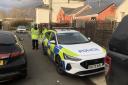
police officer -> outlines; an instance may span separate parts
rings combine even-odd
[[[41,35],[43,39],[45,34],[45,33],[48,29],[45,23],[43,26],[43,29]]]
[[[39,33],[39,29],[38,29],[36,24],[35,23],[34,28],[31,28],[31,32],[32,44],[32,48],[34,49],[38,49],[38,43]]]

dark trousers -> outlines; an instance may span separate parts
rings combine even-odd
[[[33,38],[32,43],[33,49],[38,49],[38,40],[34,40]]]

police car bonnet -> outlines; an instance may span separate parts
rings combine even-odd
[[[115,31],[112,35],[112,37],[109,44],[109,49],[120,53],[128,54],[128,16],[125,16],[119,24]]]

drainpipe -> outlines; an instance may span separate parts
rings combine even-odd
[[[49,29],[52,29],[52,0],[49,0]]]

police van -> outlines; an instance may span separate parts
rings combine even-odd
[[[47,30],[44,34],[44,38],[42,44],[43,52],[44,54],[49,56],[51,60],[55,63],[57,70],[58,73],[62,74],[66,73],[79,76],[84,76],[91,75],[99,73],[104,72],[104,59],[106,55],[106,50],[97,44],[93,42],[89,39],[79,32],[74,30],[62,29],[57,29],[53,30]]]

